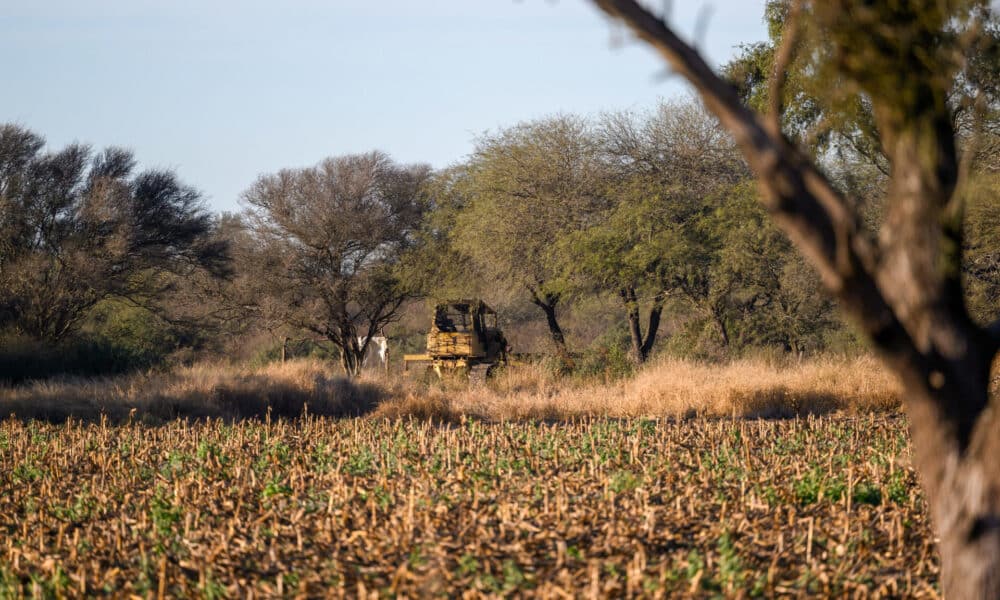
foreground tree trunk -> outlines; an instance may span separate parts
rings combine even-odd
[[[961,197],[956,188],[959,173],[954,131],[947,99],[954,69],[948,61],[962,54],[959,47],[940,49],[945,31],[958,19],[933,0],[905,3],[866,3],[862,10],[846,0],[810,4],[811,16],[829,35],[839,53],[856,59],[840,61],[844,76],[870,97],[892,171],[885,218],[877,243],[860,231],[856,206],[842,197],[808,157],[785,138],[780,129],[780,100],[785,70],[795,47],[795,19],[791,19],[778,52],[771,90],[771,112],[765,118],[750,111],[692,48],[677,37],[665,23],[633,0],[594,0],[605,12],[624,21],[639,37],[652,45],[678,73],[690,81],[711,111],[733,135],[760,182],[765,207],[820,274],[824,284],[906,386],[905,405],[910,418],[915,459],[937,531],[942,562],[942,589],[948,598],[1000,598],[1000,399],[989,397],[990,371],[1000,343],[1000,321],[985,329],[973,324],[966,311],[961,283]]]

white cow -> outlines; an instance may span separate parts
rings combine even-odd
[[[384,370],[388,372],[389,356],[388,339],[384,336],[371,336],[369,346],[362,360],[362,368],[368,361],[368,357],[373,353],[377,353],[379,366]],[[358,343],[359,347],[365,347],[366,336],[358,336]]]

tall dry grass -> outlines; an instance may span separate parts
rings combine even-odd
[[[722,365],[667,358],[646,367],[632,378],[609,383],[591,383],[555,378],[539,367],[531,365],[510,369],[500,375],[486,388],[445,385],[422,390],[411,389],[403,396],[395,394],[379,405],[376,414],[389,417],[417,416],[453,419],[466,415],[495,420],[540,419],[570,419],[592,416],[615,417],[660,417],[709,416],[772,417],[829,413],[839,411],[853,413],[892,410],[900,405],[901,387],[897,378],[872,357],[854,358],[820,358],[796,363],[782,364],[761,360],[741,360]]]
[[[298,416],[307,411],[312,414],[338,416],[357,415],[369,412],[387,395],[382,387],[368,381],[351,381],[337,374],[334,366],[316,361],[301,360],[255,368],[208,363],[180,368],[170,372],[151,372],[118,377],[92,378],[71,377],[32,382],[25,385],[0,389],[0,415],[60,422],[70,418],[92,420],[105,416],[113,421],[121,421],[131,418],[154,422],[178,418],[220,417],[229,419],[267,416]]]
[[[485,387],[470,387],[462,380],[431,384],[376,377],[353,382],[341,376],[333,364],[301,360],[255,368],[206,363],[165,373],[156,372],[109,378],[68,378],[36,382],[16,387],[0,388],[0,415],[60,422],[68,418],[97,419],[103,414],[115,422],[133,418],[154,422],[177,418],[297,416],[305,410],[313,414],[336,416],[371,414],[378,418],[412,418],[448,421],[467,416],[491,420],[542,419],[556,420],[598,416],[614,417],[717,416],[766,417],[829,413],[835,411],[864,412],[898,407],[901,389],[897,380],[872,357],[849,359],[823,358],[785,366],[761,360],[743,360],[721,365],[666,358],[647,367],[631,378],[606,384],[556,377],[537,365],[514,366],[501,373]]]

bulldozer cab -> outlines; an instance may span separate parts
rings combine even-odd
[[[460,301],[441,304],[435,307],[434,326],[439,332],[458,333],[474,333],[482,338],[488,329],[498,329],[497,312],[484,303],[473,301]]]

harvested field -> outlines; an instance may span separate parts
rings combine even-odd
[[[705,419],[680,420],[588,419],[562,423],[463,421],[446,425],[408,419],[306,417],[293,420],[112,425],[74,422],[56,425],[10,419],[0,422],[0,597],[79,595],[210,597],[446,595],[637,596],[769,596],[824,595],[934,597],[938,565],[922,497],[911,469],[904,418],[885,413],[851,417],[825,416],[783,420]]]

